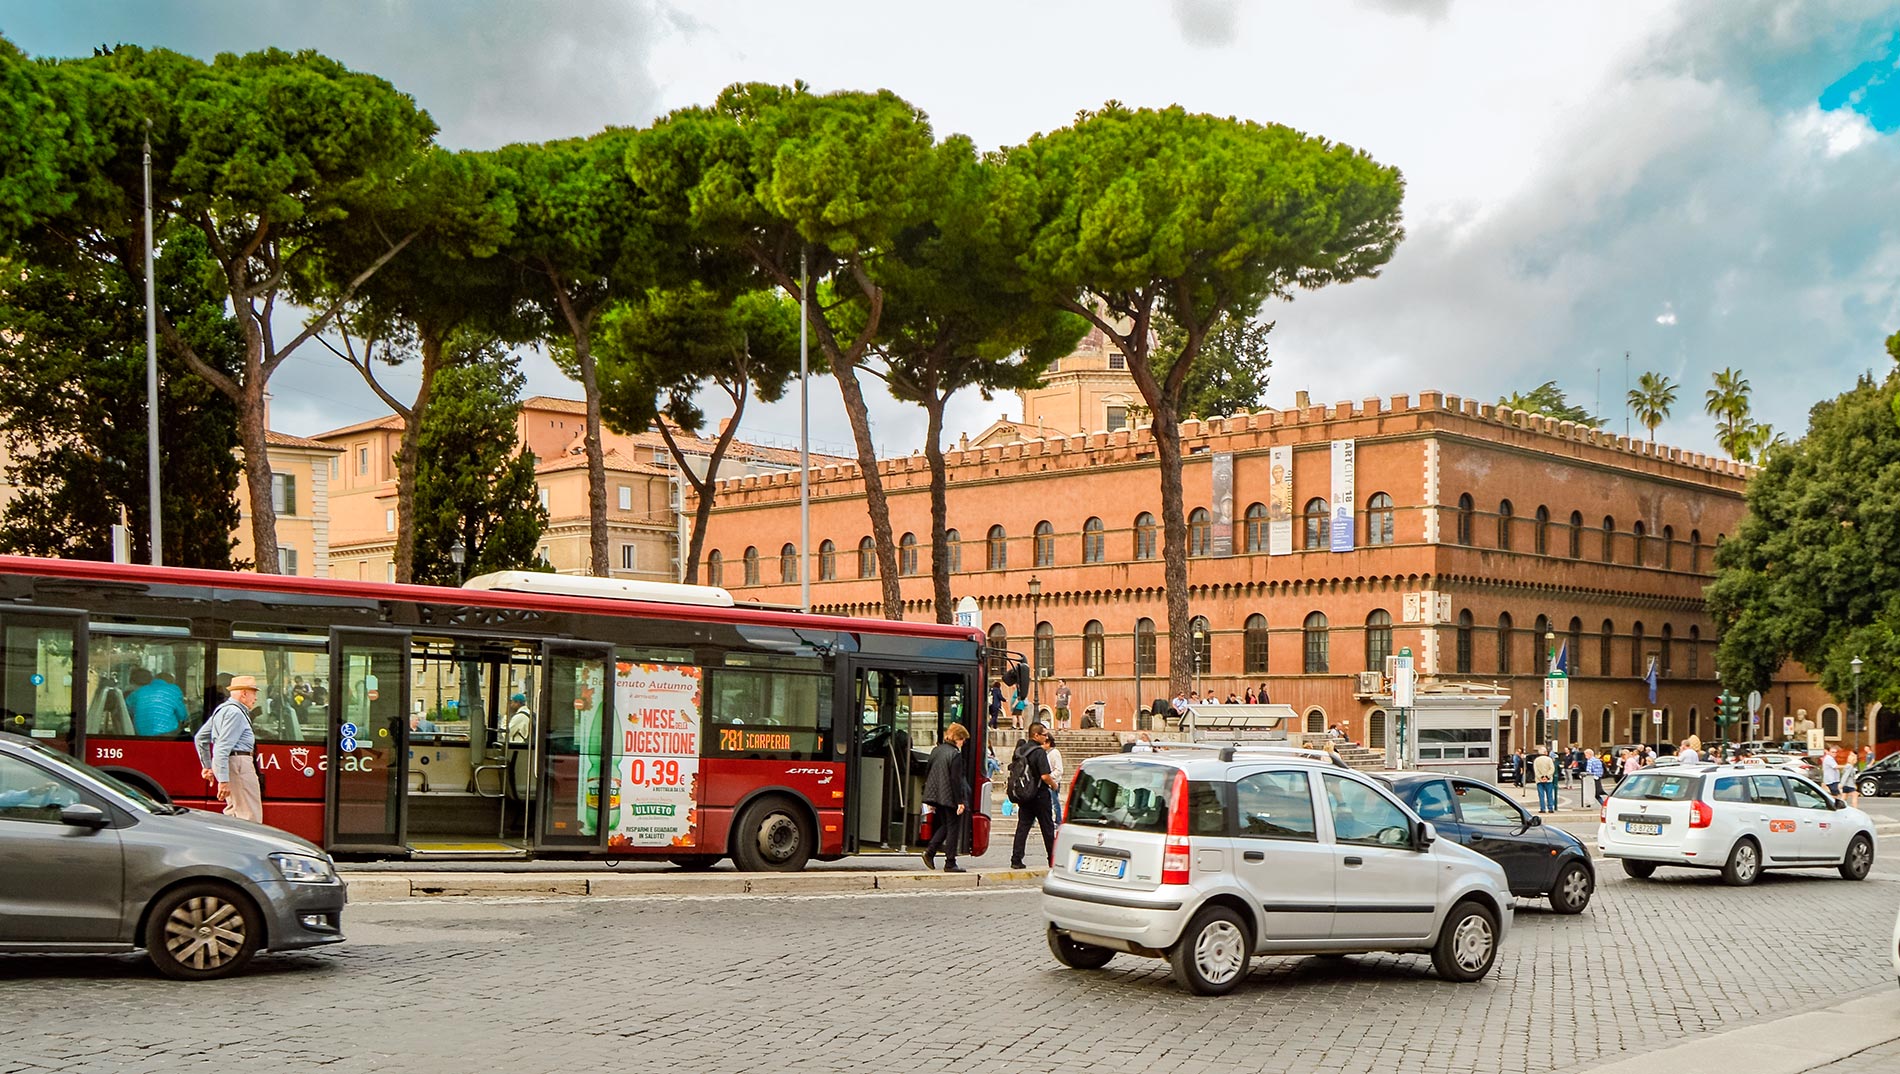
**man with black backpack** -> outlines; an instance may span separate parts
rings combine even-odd
[[[1025,869],[1024,855],[1032,824],[1040,826],[1048,860],[1052,863],[1054,843],[1053,792],[1055,781],[1046,751],[1051,739],[1046,726],[1038,721],[1030,724],[1027,739],[1019,742],[1010,762],[1006,794],[1020,809],[1010,865],[1013,869]]]

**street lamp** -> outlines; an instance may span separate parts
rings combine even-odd
[[[1032,608],[1031,682],[1032,686],[1032,700],[1035,711],[1035,720],[1041,720],[1040,697],[1040,679],[1042,672],[1040,664],[1040,649],[1042,637],[1040,633],[1039,606],[1042,588],[1039,578],[1033,574],[1028,582],[1028,590]]]
[[[466,560],[467,548],[459,538],[449,547],[449,555],[455,567],[458,587],[463,580],[463,571]]]
[[[1863,661],[1857,656],[1849,663],[1853,674],[1854,696],[1854,716],[1856,724],[1857,738],[1857,744],[1864,740],[1865,731],[1864,726],[1864,719],[1861,712],[1859,697],[1859,682]]]
[[[1192,633],[1193,645],[1195,682],[1194,687],[1194,693],[1198,696],[1200,692],[1202,665],[1202,654],[1206,635],[1201,628],[1196,627]]]

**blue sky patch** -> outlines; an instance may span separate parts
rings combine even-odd
[[[1900,127],[1900,32],[1889,39],[1883,57],[1862,63],[1824,90],[1818,100],[1820,108],[1828,112],[1847,106],[1865,117],[1876,131],[1888,134]]]

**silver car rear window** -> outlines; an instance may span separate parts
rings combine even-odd
[[[1168,807],[1174,781],[1181,771],[1171,766],[1136,762],[1114,761],[1085,765],[1078,774],[1065,823],[1132,831],[1163,833],[1168,830]]]

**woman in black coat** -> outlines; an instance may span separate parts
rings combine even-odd
[[[945,872],[963,872],[956,858],[962,839],[962,828],[970,797],[970,783],[967,763],[961,748],[970,736],[962,723],[952,723],[945,729],[943,738],[932,751],[927,765],[923,800],[932,807],[932,835],[924,855],[926,869],[935,870],[935,854],[943,848],[946,856]]]

